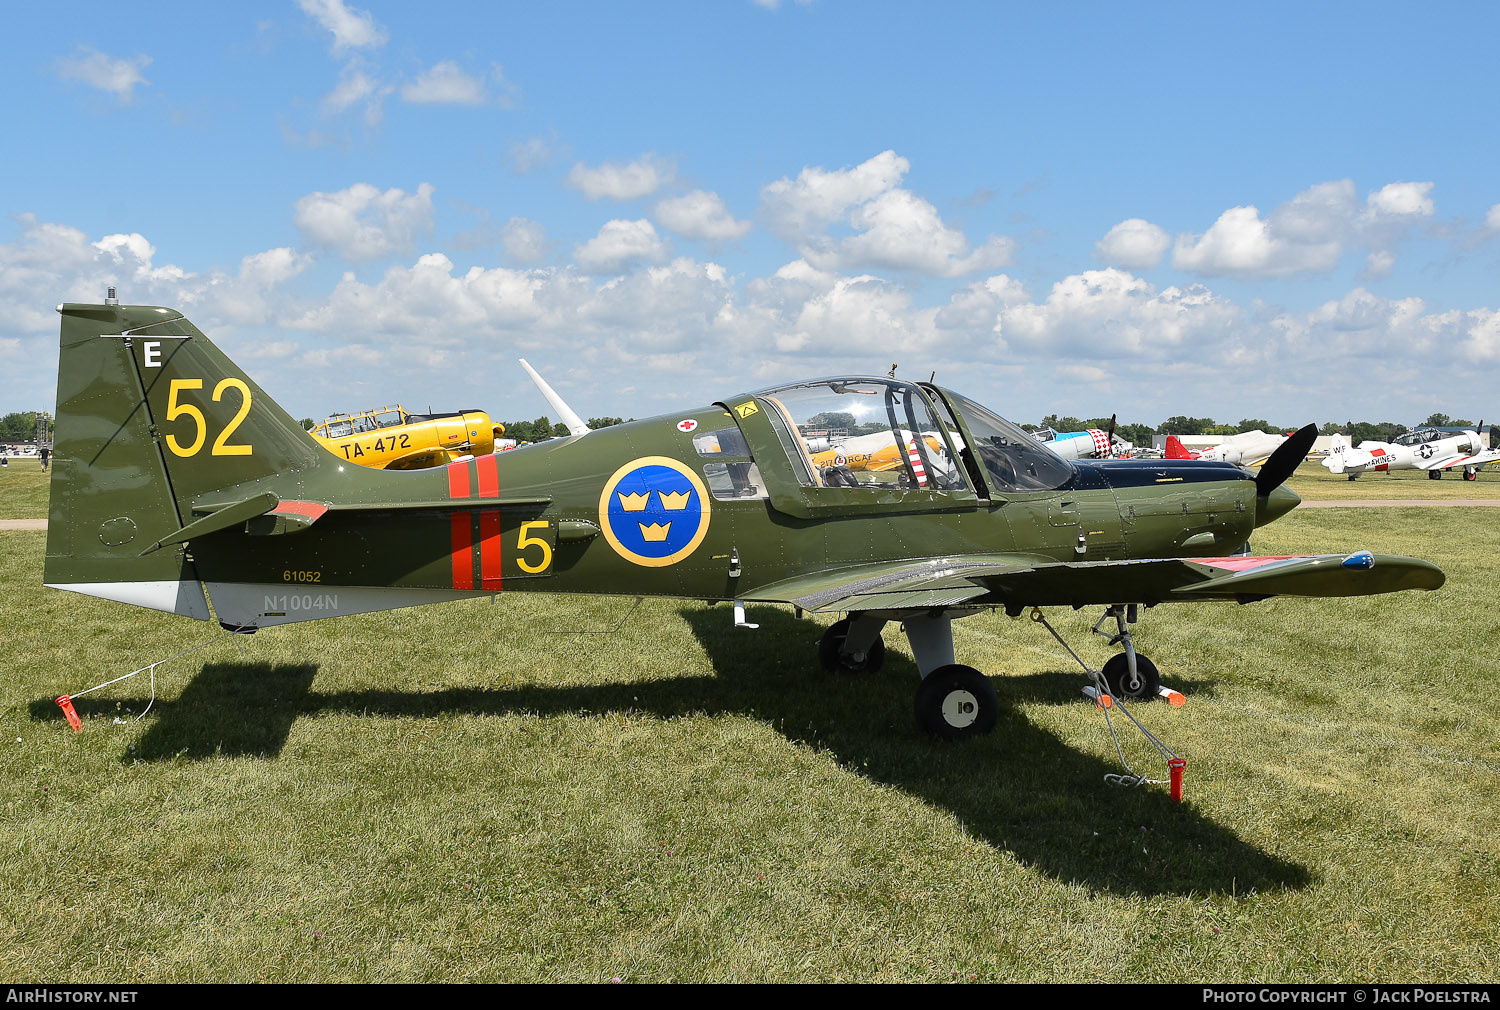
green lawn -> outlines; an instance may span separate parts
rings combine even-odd
[[[1439,480],[1432,480],[1426,471],[1404,470],[1383,473],[1366,472],[1351,482],[1346,475],[1331,474],[1317,459],[1303,462],[1288,483],[1289,487],[1307,500],[1359,499],[1380,499],[1403,500],[1415,499],[1458,500],[1480,498],[1491,499],[1500,498],[1500,470],[1487,467],[1480,470],[1475,481],[1462,480],[1461,470],[1446,471]]]
[[[42,471],[37,460],[13,460],[8,467],[0,468],[0,519],[45,519],[48,514],[48,480],[51,471]]]
[[[958,623],[959,657],[994,674],[1007,707],[994,736],[957,746],[919,737],[909,711],[916,677],[902,636],[889,628],[887,669],[865,680],[820,673],[812,652],[821,626],[776,608],[751,608],[760,630],[733,630],[728,607],[648,601],[613,635],[564,633],[612,628],[629,604],[521,595],[271,630],[160,667],[154,708],[145,674],[78,701],[86,731],[71,733],[52,700],[210,638],[211,626],[41,588],[42,532],[0,532],[4,685],[0,700],[1,977],[16,981],[309,980],[1493,980],[1500,937],[1500,720],[1490,706],[1499,568],[1496,510],[1299,511],[1256,534],[1258,553],[1364,548],[1430,557],[1450,573],[1443,591],[1362,600],[1160,607],[1144,615],[1137,642],[1191,698],[1185,709],[1141,705],[1139,715],[1189,760],[1186,805],[1171,804],[1162,785],[1126,790],[1102,779],[1119,766],[1101,717],[1076,694],[1081,678],[1037,624],[990,614]],[[1051,617],[1095,663],[1109,651],[1084,633],[1096,614],[1055,611]],[[1130,760],[1160,778],[1165,766],[1137,736],[1124,737]]]

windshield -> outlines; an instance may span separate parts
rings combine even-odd
[[[945,389],[944,396],[962,416],[974,441],[974,448],[991,483],[997,491],[1036,491],[1058,489],[1072,477],[1072,468],[1054,452],[1022,429],[979,404]]]
[[[829,379],[761,392],[759,398],[802,484],[815,487],[892,488],[955,490],[967,487],[962,468],[954,464],[944,430],[923,393],[915,385],[876,379]]]

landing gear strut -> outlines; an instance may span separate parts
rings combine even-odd
[[[844,618],[828,628],[819,643],[819,658],[824,669],[831,672],[872,673],[881,669],[885,655],[885,647],[880,633],[885,621],[866,617]]]
[[[923,731],[943,739],[960,740],[988,734],[995,728],[999,711],[999,698],[989,678],[976,669],[954,662],[951,616],[934,616],[907,617],[902,624],[923,679],[914,697],[914,708],[917,724]]]
[[[1159,673],[1154,663],[1146,657],[1136,653],[1128,625],[1137,622],[1137,607],[1133,604],[1128,606],[1112,605],[1093,627],[1091,632],[1108,637],[1111,645],[1120,644],[1124,650],[1105,663],[1101,671],[1111,696],[1135,700],[1150,701],[1157,697],[1161,687]],[[1101,631],[1101,626],[1112,617],[1116,622],[1117,634],[1110,636],[1107,631]]]
[[[902,624],[922,679],[913,701],[917,725],[926,732],[943,739],[956,740],[989,734],[995,727],[999,712],[999,698],[988,677],[977,670],[955,662],[950,615],[911,615],[901,614]],[[865,673],[880,669],[886,652],[880,633],[887,619],[867,613],[856,613],[830,626],[819,643],[820,665],[832,672]]]

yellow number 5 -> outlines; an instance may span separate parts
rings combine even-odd
[[[167,445],[174,454],[184,457],[192,456],[200,450],[206,437],[206,421],[201,411],[191,404],[179,403],[177,399],[181,390],[202,389],[203,379],[173,379],[170,384],[166,418],[169,422],[184,414],[191,417],[196,424],[197,432],[193,441],[186,447],[182,446],[171,433],[166,436]]]
[[[523,571],[529,574],[536,574],[544,571],[550,566],[552,558],[552,547],[542,538],[529,536],[529,530],[538,527],[545,530],[549,524],[545,521],[522,522],[519,529],[518,550],[523,550],[532,545],[539,546],[542,550],[541,560],[534,565],[521,557],[517,556],[517,565]]]

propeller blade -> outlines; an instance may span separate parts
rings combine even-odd
[[[1275,450],[1262,466],[1255,480],[1257,496],[1264,497],[1286,481],[1307,456],[1319,434],[1316,424],[1310,423],[1295,432]]]

